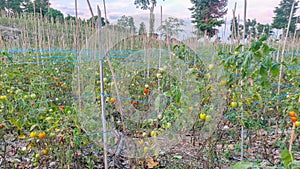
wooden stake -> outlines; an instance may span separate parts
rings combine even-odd
[[[235,25],[236,27],[235,22],[235,15],[237,3],[235,1],[235,6],[233,10],[233,17],[231,25],[232,25],[232,30],[231,41],[230,48],[230,52],[232,52],[232,46],[233,48],[236,32]]]
[[[283,74],[283,69],[284,55],[287,42],[288,35],[289,33],[289,29],[291,24],[291,20],[293,16],[293,12],[295,4],[295,0],[292,5],[292,7],[290,13],[288,24],[288,26],[286,30],[286,34],[284,42],[282,51],[281,56],[280,70],[278,84],[278,94],[280,94],[281,90],[281,82]]]
[[[90,11],[93,19],[94,19],[94,14],[92,9],[91,4],[89,0],[87,0],[87,1],[89,8]]]
[[[295,121],[293,124],[291,135],[289,146],[289,152],[292,152],[292,146],[294,138],[296,125],[295,126]]]
[[[102,40],[102,23],[101,19],[99,19],[98,20],[98,32],[99,44],[100,52],[99,50],[100,56],[100,61],[99,63],[101,87],[101,113],[103,132],[103,139],[104,157],[104,168],[107,169],[108,169],[107,150],[107,137],[106,122],[105,109],[105,105],[104,86],[104,82],[103,78],[104,74],[103,64],[104,54]],[[99,6],[97,6],[98,16],[100,18],[101,18],[101,12]]]
[[[294,53],[295,43],[296,39],[297,29],[295,29],[292,42],[292,51],[291,62],[293,60],[295,52]],[[296,25],[299,21],[299,17],[297,17],[296,21]]]
[[[241,129],[241,161],[243,161],[244,151],[244,127],[242,124]],[[244,24],[243,37],[246,33],[246,19],[247,15],[246,17],[247,11],[247,0],[244,0]],[[241,115],[242,121],[244,117],[244,114],[243,107],[241,107],[242,112]],[[243,45],[242,51],[244,52],[245,49]],[[243,85],[243,81],[241,81],[241,86]],[[241,99],[243,99],[243,97],[241,94]],[[245,43],[245,40],[244,41]]]
[[[106,5],[105,0],[103,0],[104,10],[105,17],[106,23],[107,25],[108,21],[106,9]]]

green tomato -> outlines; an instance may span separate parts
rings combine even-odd
[[[34,162],[33,165],[35,167],[39,166],[38,165],[38,162]]]
[[[159,68],[159,72],[164,73],[165,71],[165,69],[163,68]]]
[[[157,73],[156,76],[158,79],[162,79],[162,75],[159,73]]]
[[[156,137],[158,134],[158,132],[154,130],[152,132],[151,130],[150,136],[152,137]]]
[[[205,120],[206,121],[208,122],[211,121],[212,117],[210,115],[206,115]]]
[[[162,119],[162,115],[160,113],[157,118],[160,120]]]
[[[236,102],[231,102],[231,104],[230,104],[232,108],[236,108],[238,105],[238,103]]]
[[[172,126],[170,122],[168,122],[167,125],[167,129],[171,128],[171,126]]]
[[[143,137],[146,137],[147,135],[146,131],[145,133],[144,131],[142,134]]]
[[[243,106],[243,103],[242,102],[238,102],[238,106],[241,107]]]

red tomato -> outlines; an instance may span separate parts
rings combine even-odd
[[[291,117],[292,122],[294,123],[298,120],[297,119],[296,117]]]

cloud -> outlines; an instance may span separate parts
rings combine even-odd
[[[271,23],[273,20],[274,15],[275,17],[274,10],[276,9],[274,8],[279,6],[281,0],[248,0],[247,3],[247,18],[250,19],[256,19],[257,21],[265,24],[266,23]],[[237,3],[236,17],[239,14],[241,18],[243,17],[244,13],[244,0],[229,0],[228,3],[228,12],[227,16],[228,18],[232,18],[232,10],[234,9],[234,5],[236,1]],[[298,9],[297,16],[298,14],[299,16],[300,12]]]
[[[276,6],[278,6],[281,0],[248,0],[247,14],[247,18],[252,19],[256,18],[257,21],[263,23],[271,23],[273,19],[274,15],[274,10]],[[127,15],[125,16],[135,15],[148,14],[149,12],[147,9],[146,11],[136,8],[133,0],[106,0],[107,14],[109,19],[115,20],[118,19],[118,16]],[[160,6],[163,6],[163,15],[168,14],[168,15],[180,18],[191,18],[191,12],[188,8],[192,7],[190,0],[167,0],[165,1],[159,0],[157,5],[155,9],[155,13],[160,14]],[[64,14],[68,14],[75,15],[75,4],[74,0],[65,1],[59,0],[50,0],[52,7],[61,10]],[[228,13],[226,16],[227,20],[231,20],[232,16],[232,11],[234,7],[235,2],[237,2],[236,16],[240,15],[240,18],[244,18],[243,17],[244,0],[228,0]],[[92,17],[86,0],[78,0],[78,6],[79,16],[85,18]],[[96,8],[98,4],[103,12],[103,4],[101,0],[90,0],[94,12],[96,15]],[[300,13],[299,9],[297,15],[299,15]]]

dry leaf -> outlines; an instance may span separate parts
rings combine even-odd
[[[155,162],[152,158],[148,158],[147,160],[146,158],[146,164],[149,169],[151,169],[159,165],[159,162]]]

